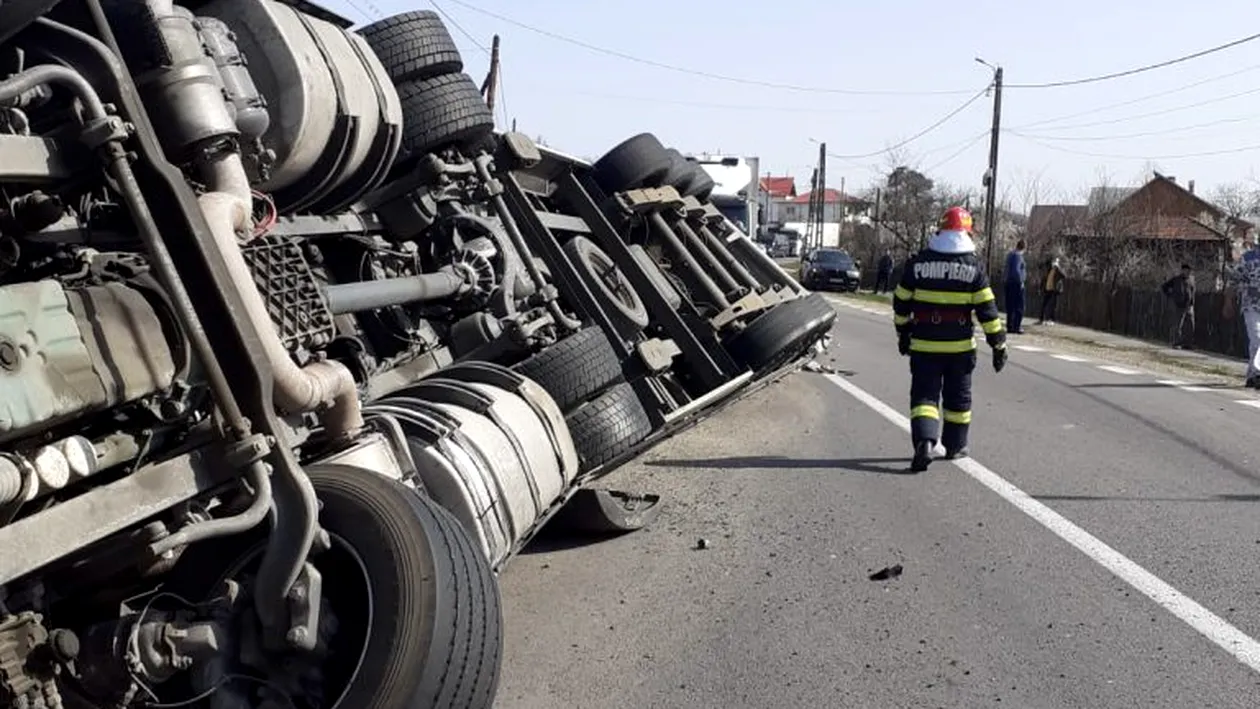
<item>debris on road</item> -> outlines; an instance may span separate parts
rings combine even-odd
[[[710,548],[710,541],[704,538],[699,538],[696,543],[694,548],[697,550],[704,550]]]
[[[803,366],[803,370],[808,372],[833,374],[838,373],[836,369],[830,365],[820,363],[816,360],[812,360]]]
[[[883,581],[898,577],[902,574],[903,568],[901,564],[897,564],[892,566],[884,568],[870,575],[868,580],[875,581]]]

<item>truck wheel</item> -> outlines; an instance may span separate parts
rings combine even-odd
[[[657,138],[652,133],[642,133],[627,139],[613,148],[593,164],[592,173],[594,179],[601,189],[610,194],[645,187],[657,187],[662,185],[673,164],[671,156]]]
[[[476,85],[467,74],[458,73],[442,75],[428,79],[403,82],[398,87],[404,121],[403,146],[413,157],[447,147],[466,148],[481,143],[492,134],[495,125],[493,116]]]
[[[642,441],[652,432],[652,426],[649,418],[632,386],[623,382],[612,387],[603,393],[578,407],[565,418],[579,456],[579,470],[584,473],[604,464],[625,453]]]
[[[694,176],[690,182],[680,189],[680,193],[684,196],[689,196],[694,197],[703,203],[708,200],[716,186],[716,184],[712,177],[699,165],[694,165]]]
[[[384,709],[491,707],[496,693],[502,652],[501,599],[489,564],[454,517],[425,497],[385,477],[352,466],[322,465],[307,470],[321,502],[320,521],[332,540],[332,548],[312,558],[323,580],[323,611],[331,622],[321,623],[320,644],[329,650],[316,667],[295,670],[321,678],[323,696],[295,698],[297,706]],[[173,572],[176,586],[203,597],[215,594],[227,578],[247,586],[262,554],[263,542],[256,537],[243,543],[234,537],[193,547]],[[309,685],[292,681],[285,689]]]
[[[563,249],[573,264],[583,272],[587,281],[593,284],[596,296],[606,308],[614,324],[624,336],[633,337],[649,325],[650,319],[647,309],[639,295],[610,257],[588,238],[577,234],[564,244]]]
[[[596,327],[586,327],[512,367],[518,373],[534,381],[550,394],[562,412],[568,412],[608,386],[622,379],[621,363],[603,331]]]
[[[445,74],[453,74],[463,71],[463,63],[457,47],[439,15],[432,11],[423,10],[399,14],[368,25],[357,31],[373,50],[395,84],[413,80],[425,80]]]
[[[731,357],[757,374],[771,371],[802,355],[827,332],[836,315],[835,311],[822,296],[811,294],[779,305],[759,316],[740,331],[726,338],[724,345]]]
[[[695,165],[689,161],[676,149],[668,147],[667,151],[671,159],[671,168],[663,179],[663,184],[675,187],[681,193],[684,186],[690,183],[694,174]]]

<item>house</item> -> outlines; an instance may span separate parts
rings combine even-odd
[[[1232,259],[1235,247],[1256,226],[1248,221],[1228,216],[1222,209],[1195,194],[1193,180],[1184,187],[1173,177],[1156,173],[1151,180],[1137,188],[1098,187],[1091,190],[1086,204],[1035,205],[1030,212],[1027,239],[1030,251],[1035,254],[1059,254],[1073,261],[1092,278],[1132,284],[1150,283],[1170,273],[1181,262],[1189,263],[1210,282],[1217,279]]]
[[[842,231],[849,230],[860,224],[870,224],[872,203],[832,188],[824,189],[823,226],[821,241],[816,243],[822,246],[833,247],[840,245]],[[808,224],[810,213],[811,192],[807,192],[794,197],[773,201],[771,205],[769,223],[777,223],[804,234],[809,234]]]

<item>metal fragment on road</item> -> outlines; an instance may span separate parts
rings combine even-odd
[[[903,573],[903,568],[901,564],[896,564],[892,566],[884,568],[872,574],[868,578],[872,581],[883,581],[898,577]]]

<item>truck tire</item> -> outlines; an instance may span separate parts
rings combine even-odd
[[[371,709],[472,708],[490,709],[496,693],[502,654],[502,613],[497,586],[488,563],[457,520],[431,500],[394,481],[363,469],[323,464],[307,469],[321,503],[320,522],[333,541],[332,549],[312,557],[323,578],[324,609],[337,615],[341,630],[330,645],[334,650],[321,669],[341,694],[327,698],[325,705]],[[214,596],[222,581],[255,569],[260,559],[264,542],[256,535],[241,542],[241,535],[192,547],[173,572],[176,586],[186,598]],[[370,591],[372,607],[370,622],[351,600]]]
[[[625,453],[644,440],[652,431],[652,425],[644,408],[632,386],[623,382],[612,387],[574,410],[566,418],[574,444],[579,456],[579,470],[584,473],[604,464]]]
[[[663,184],[674,187],[681,193],[682,189],[693,179],[695,165],[689,161],[676,149],[668,147],[667,151],[671,159],[671,168],[663,179]]]
[[[692,178],[679,192],[684,196],[689,196],[694,197],[703,203],[708,200],[716,186],[715,180],[698,164],[694,166],[695,173]]]
[[[836,315],[835,309],[823,298],[816,293],[781,304],[762,314],[740,331],[726,338],[723,344],[733,359],[758,374],[772,371],[802,355],[827,332]]]
[[[493,115],[472,79],[464,73],[442,75],[429,79],[404,82],[398,86],[404,122],[403,131],[403,146],[410,156],[414,157],[448,147],[465,148],[480,144],[492,134],[495,125]]]
[[[623,378],[621,363],[604,333],[599,328],[591,326],[578,331],[513,366],[513,370],[535,382],[550,394],[562,412],[568,412],[607,387]]]
[[[592,165],[592,177],[602,190],[610,194],[645,187],[660,187],[673,165],[671,156],[657,138],[652,133],[641,133],[624,141],[613,148]]]
[[[423,10],[402,13],[365,26],[357,31],[369,45],[385,68],[391,80],[396,84],[408,81],[429,79],[440,75],[457,73],[463,71],[463,63],[457,47],[439,15],[434,11]]]
[[[584,236],[578,235],[573,237],[562,246],[568,257],[594,287],[594,295],[601,301],[614,325],[624,336],[633,337],[649,325],[650,319],[647,309],[637,292],[611,258],[592,241]]]

